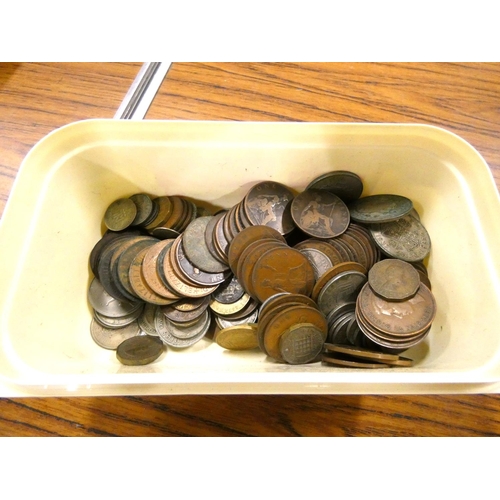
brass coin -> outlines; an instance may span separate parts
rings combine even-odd
[[[362,223],[384,223],[394,221],[408,214],[413,209],[413,204],[411,200],[403,196],[392,194],[380,194],[363,197],[353,202],[348,205],[351,219],[355,222]]]
[[[263,181],[252,187],[245,196],[243,200],[243,209],[247,217],[253,225],[265,225],[273,228],[283,235],[290,233],[295,228],[290,211],[290,204],[294,197],[293,192],[287,187],[281,183],[270,181]]]
[[[210,304],[210,309],[216,313],[220,315],[227,316],[241,311],[248,303],[252,299],[246,292],[239,300],[233,303],[227,303],[229,304],[219,302],[215,299],[211,299]]]
[[[264,334],[264,340],[265,352],[271,357],[279,361],[283,361],[279,346],[281,336],[292,326],[303,323],[309,323],[320,330],[323,336],[323,340],[326,340],[328,328],[325,316],[321,312],[314,308],[304,305],[300,306],[291,307],[274,315],[267,325]]]
[[[344,272],[349,271],[356,271],[362,273],[366,275],[367,273],[366,269],[360,263],[356,262],[343,262],[334,266],[323,274],[319,278],[315,284],[311,295],[312,299],[316,301],[321,291],[328,282],[334,277]]]
[[[423,224],[413,217],[409,215],[395,221],[371,226],[370,231],[373,239],[382,252],[390,257],[403,260],[407,262],[412,262],[421,261],[426,258],[431,249],[431,241],[428,233]]]
[[[306,188],[306,190],[313,189],[319,189],[326,190],[336,195],[346,203],[352,202],[361,196],[363,189],[363,184],[361,178],[353,172],[343,170],[339,170],[326,173],[314,179]]]
[[[127,365],[136,366],[149,364],[158,359],[164,350],[164,345],[160,340],[154,337],[146,335],[142,335],[127,339],[119,345],[116,351],[116,357],[122,364]]]
[[[324,343],[324,337],[323,332],[312,324],[306,323],[301,323],[290,327],[281,337],[279,343],[280,352],[282,359],[288,363],[293,365],[310,363],[317,360],[322,351]]]
[[[218,316],[228,320],[238,320],[245,317],[249,315],[254,311],[258,309],[259,302],[251,298],[243,308],[238,311],[231,314],[223,315],[218,314],[213,311]]]
[[[347,229],[350,219],[349,211],[345,203],[337,196],[329,191],[310,189],[297,195],[293,200],[291,204],[291,214],[294,222],[303,232],[316,238],[325,239],[333,238],[342,234]]]
[[[137,210],[136,215],[131,225],[141,225],[145,223],[151,216],[153,212],[153,204],[152,200],[148,194],[142,193],[138,193],[129,197],[135,203]]]
[[[285,291],[310,296],[315,283],[314,270],[307,258],[297,250],[287,247],[277,247],[263,253],[257,261],[253,269],[251,281],[255,291],[255,295],[258,300],[262,302],[269,297],[277,293]]]
[[[235,236],[229,247],[228,254],[228,259],[229,265],[234,274],[236,274],[239,259],[244,250],[252,243],[266,239],[274,239],[283,243],[287,243],[282,234],[275,229],[271,227],[260,225],[252,226],[246,228]]]
[[[104,215],[104,222],[107,228],[114,231],[120,231],[130,226],[136,217],[137,212],[137,208],[134,202],[128,198],[122,198],[116,200],[109,205]]]
[[[220,346],[229,350],[246,350],[258,348],[257,333],[257,325],[254,323],[247,323],[245,324],[233,326],[222,329],[217,332],[214,337],[214,341]]]
[[[391,366],[383,363],[374,363],[364,362],[360,360],[356,361],[341,359],[332,356],[324,355],[322,357],[322,362],[331,365],[342,367],[355,368],[369,369],[373,369],[386,368]]]
[[[416,294],[421,282],[418,271],[410,264],[398,259],[385,259],[373,265],[368,274],[368,280],[371,287],[374,292],[381,297],[389,301],[399,301],[408,299]]]

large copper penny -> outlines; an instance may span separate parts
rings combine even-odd
[[[373,265],[368,274],[368,278],[370,286],[375,293],[385,299],[391,301],[393,300],[398,301],[405,300],[415,295],[420,285],[420,276],[417,270],[410,264],[398,259],[385,259]]]
[[[350,219],[349,210],[343,201],[337,196],[329,191],[310,189],[301,193],[294,198],[291,204],[291,214],[294,222],[303,232],[316,238],[325,239],[333,238],[340,235],[345,232],[349,224]]]
[[[250,189],[243,200],[243,208],[248,218],[253,225],[263,225],[271,227],[275,229],[283,235],[290,233],[295,227],[290,213],[290,204],[293,199],[294,195],[291,190],[284,185],[273,181],[265,181],[257,184]]]
[[[310,296],[315,283],[314,270],[307,258],[297,250],[287,247],[277,247],[263,253],[257,261],[253,269],[252,276],[252,284],[255,291],[255,295],[258,300],[262,302],[269,297],[280,292],[287,292],[301,294]]]
[[[319,189],[326,190],[336,195],[346,203],[352,202],[361,196],[363,189],[363,184],[361,178],[352,171],[339,170],[326,173],[314,179],[306,188],[306,190],[313,189]]]

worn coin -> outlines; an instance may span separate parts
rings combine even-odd
[[[294,196],[293,192],[287,187],[281,183],[270,181],[264,181],[257,184],[250,189],[244,198],[243,203],[243,208],[247,217],[253,225],[263,225],[271,227],[275,229],[283,235],[290,233],[295,228],[290,212],[290,204]]]
[[[390,257],[403,260],[407,262],[412,262],[421,261],[426,258],[431,249],[431,239],[426,229],[423,224],[412,216],[408,215],[395,221],[371,226],[370,231],[374,241],[384,254]]]
[[[356,271],[346,271],[330,279],[319,294],[317,301],[319,309],[326,315],[335,308],[342,304],[355,301],[359,292],[367,280],[367,276],[363,273]]]
[[[254,323],[246,323],[241,325],[231,326],[217,331],[214,337],[214,341],[220,346],[229,350],[246,350],[258,348],[257,333],[257,325]]]
[[[312,291],[311,296],[313,300],[317,301],[320,293],[325,286],[330,280],[336,276],[347,271],[356,271],[363,274],[367,275],[367,270],[360,263],[356,262],[346,261],[348,262],[343,262],[334,266],[325,272],[316,282],[314,286]]]
[[[420,277],[418,271],[410,264],[404,261],[397,259],[384,259],[373,266],[368,273],[368,281],[373,291],[378,295],[387,300],[405,300],[415,295],[420,285]]]
[[[107,316],[97,311],[98,310],[94,310],[94,318],[103,326],[109,328],[121,328],[126,326],[132,323],[139,318],[142,312],[143,308],[141,307],[126,316],[115,317]]]
[[[100,281],[94,278],[91,283],[88,292],[88,298],[91,305],[96,311],[108,317],[112,317],[116,318],[126,316],[136,311],[144,305],[140,302],[136,302],[122,301],[114,298],[105,290]]]
[[[200,341],[207,333],[210,327],[210,317],[208,314],[200,319],[200,323],[196,327],[192,327],[188,330],[185,330],[175,327],[164,315],[159,308],[155,316],[155,327],[162,341],[167,345],[177,348],[186,348],[191,346]],[[194,330],[196,333],[192,334]]]
[[[406,215],[413,209],[413,202],[408,198],[403,196],[392,194],[377,194],[360,198],[348,205],[351,219],[355,222],[362,223],[383,223],[393,221]]]
[[[344,261],[342,254],[332,245],[327,241],[317,239],[313,238],[309,238],[298,243],[292,247],[300,251],[305,250],[316,250],[326,255],[331,263],[331,267]]]
[[[360,197],[363,191],[363,183],[360,177],[352,171],[339,170],[326,173],[316,178],[307,185],[305,189],[320,189],[328,191],[336,195],[346,203],[352,202]]]
[[[106,210],[104,216],[104,222],[107,228],[114,231],[120,231],[125,229],[133,223],[137,213],[137,208],[134,202],[128,198],[120,198],[111,203]]]
[[[153,213],[153,204],[152,200],[148,194],[142,193],[131,195],[130,199],[135,203],[137,210],[136,216],[130,225],[142,225],[150,218]]]
[[[293,200],[291,204],[291,214],[294,222],[302,231],[311,236],[322,239],[326,239],[333,238],[342,234],[347,229],[350,219],[349,211],[345,203],[336,195],[328,191],[313,189],[309,189],[297,195]]]
[[[93,318],[90,325],[90,332],[93,340],[100,346],[106,349],[112,350],[116,350],[119,345],[126,339],[139,335],[140,329],[137,320],[124,327],[120,328],[109,328],[102,325]]]
[[[332,262],[326,254],[319,250],[312,248],[304,248],[299,250],[303,254],[307,257],[313,268],[314,272],[314,276],[316,281],[329,269],[333,266]]]
[[[335,366],[352,368],[373,369],[385,368],[390,367],[390,365],[378,362],[376,363],[365,361],[357,360],[357,361],[342,359],[324,354],[322,357],[322,361],[327,364]]]
[[[117,358],[122,364],[127,365],[136,366],[149,364],[159,358],[164,351],[164,344],[159,339],[154,337],[141,335],[124,340],[118,347],[116,351]]]
[[[220,303],[227,304],[233,303],[239,300],[245,293],[245,291],[235,275],[232,275],[223,282],[213,294],[213,298]]]
[[[288,328],[280,338],[279,345],[280,352],[282,359],[288,363],[293,365],[310,363],[317,360],[322,351],[324,342],[324,336],[322,331],[312,324],[306,323],[299,323]]]
[[[154,322],[154,318],[156,313],[156,311],[159,306],[152,304],[146,303],[142,312],[138,319],[138,323],[141,330],[145,332],[146,334],[154,336],[158,336],[155,326]]]
[[[354,347],[350,346],[326,343],[324,345],[326,351],[348,355],[357,358],[366,359],[376,361],[384,362],[384,363],[397,361],[401,358],[399,356],[394,354],[384,353],[360,347]]]
[[[215,315],[215,320],[220,329],[228,328],[228,327],[240,325],[250,323],[257,323],[258,315],[258,310],[257,308],[247,315],[238,319],[229,319],[226,317]]]

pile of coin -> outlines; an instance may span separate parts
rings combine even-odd
[[[395,354],[379,352],[361,347],[355,347],[344,345],[325,343],[324,347],[325,349],[322,359],[323,363],[330,365],[341,367],[355,368],[374,369],[396,367],[409,367],[413,366],[413,360]]]
[[[260,182],[251,187],[240,202],[213,215],[182,196],[151,196],[141,193],[114,201],[104,213],[104,223],[108,230],[92,250],[89,263],[96,282],[109,299],[109,304],[121,304],[117,310],[102,307],[89,290],[89,300],[94,308],[94,325],[115,331],[114,339],[125,326],[136,333],[123,333],[124,339],[136,335],[152,337],[169,347],[185,348],[201,340],[214,327],[214,341],[225,349],[242,350],[258,348],[275,361],[293,364],[309,363],[319,360],[325,344],[355,347],[375,352],[404,350],[425,338],[435,313],[435,301],[431,313],[404,323],[403,332],[395,319],[400,315],[406,317],[423,302],[433,302],[426,267],[423,262],[430,250],[430,239],[410,199],[392,194],[361,197],[364,185],[358,175],[347,171],[335,171],[317,177],[300,193],[295,194],[285,185],[271,181]],[[413,296],[384,296],[374,277],[388,272],[380,271],[390,259],[401,261],[413,271]],[[131,344],[120,361],[130,365],[136,348]],[[377,307],[390,317],[390,326],[374,311]],[[106,348],[118,349],[117,339]]]

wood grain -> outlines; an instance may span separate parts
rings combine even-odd
[[[152,119],[427,123],[445,128],[458,134],[477,148],[489,165],[496,183],[500,188],[500,63],[391,64],[382,63],[174,63],[147,116]],[[411,396],[220,396],[9,398],[0,399],[0,436],[496,436],[500,435],[500,396],[480,395]],[[3,209],[20,163],[31,147],[49,132],[72,121],[97,117],[112,117],[140,68],[141,63],[60,63],[2,64],[0,68],[0,215]]]

